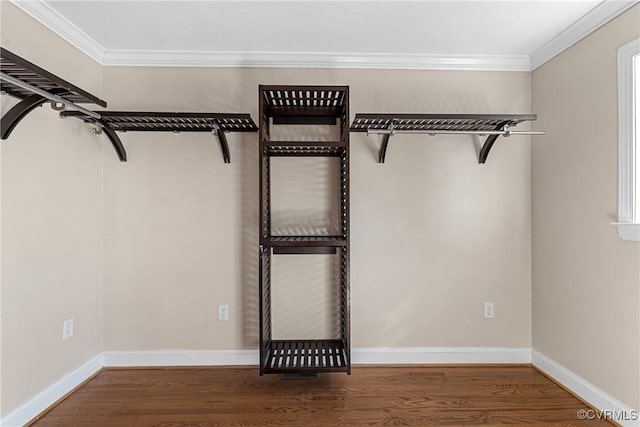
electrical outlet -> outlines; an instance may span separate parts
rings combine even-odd
[[[222,304],[218,305],[218,320],[220,320],[224,321],[229,320],[229,306],[226,304]]]
[[[492,302],[485,302],[484,305],[484,318],[487,319],[494,319],[495,317],[495,310],[494,303]]]
[[[73,337],[74,331],[74,319],[73,318],[69,319],[68,319],[63,322],[63,337],[62,335],[63,340],[66,340],[72,337]]]

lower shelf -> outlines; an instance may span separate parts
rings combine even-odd
[[[342,340],[274,340],[269,343],[267,356],[263,369],[263,373],[299,373],[306,372],[310,373],[323,372],[350,372],[346,350]]]

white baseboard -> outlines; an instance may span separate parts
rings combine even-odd
[[[205,366],[258,365],[259,359],[259,354],[258,350],[209,350],[179,351],[107,351],[103,352],[103,357],[104,367],[127,367],[168,366]]]
[[[24,404],[8,414],[0,420],[0,426],[7,427],[20,427],[36,417],[68,393],[99,371],[103,366],[102,354],[99,354],[42,391]]]
[[[638,411],[627,406],[576,374],[538,351],[532,349],[532,365],[552,378],[598,410],[603,411],[611,411],[610,413],[619,415],[625,414],[627,418],[637,418],[635,419],[616,419],[615,421],[625,427],[636,427],[640,426],[640,420],[637,419]]]
[[[531,363],[531,352],[529,348],[487,348],[463,347],[441,348],[427,347],[421,348],[412,347],[408,348],[352,348],[352,361],[353,365],[382,364],[478,364]],[[104,367],[166,366],[209,366],[232,365],[259,365],[259,354],[257,350],[201,350],[197,351],[108,351],[103,353]]]
[[[352,348],[352,363],[356,365],[365,364],[492,364],[531,363],[531,350],[527,348],[456,347],[455,347],[412,347],[408,348]]]

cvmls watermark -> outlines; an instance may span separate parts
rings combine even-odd
[[[637,410],[607,410],[585,409],[577,410],[577,418],[580,420],[596,420],[625,421],[636,421],[640,420],[640,416]]]

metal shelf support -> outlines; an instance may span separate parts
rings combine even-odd
[[[43,105],[48,100],[41,95],[33,94],[23,99],[3,115],[0,121],[1,134],[0,139],[5,140],[7,139],[18,124],[32,111],[36,108]]]

